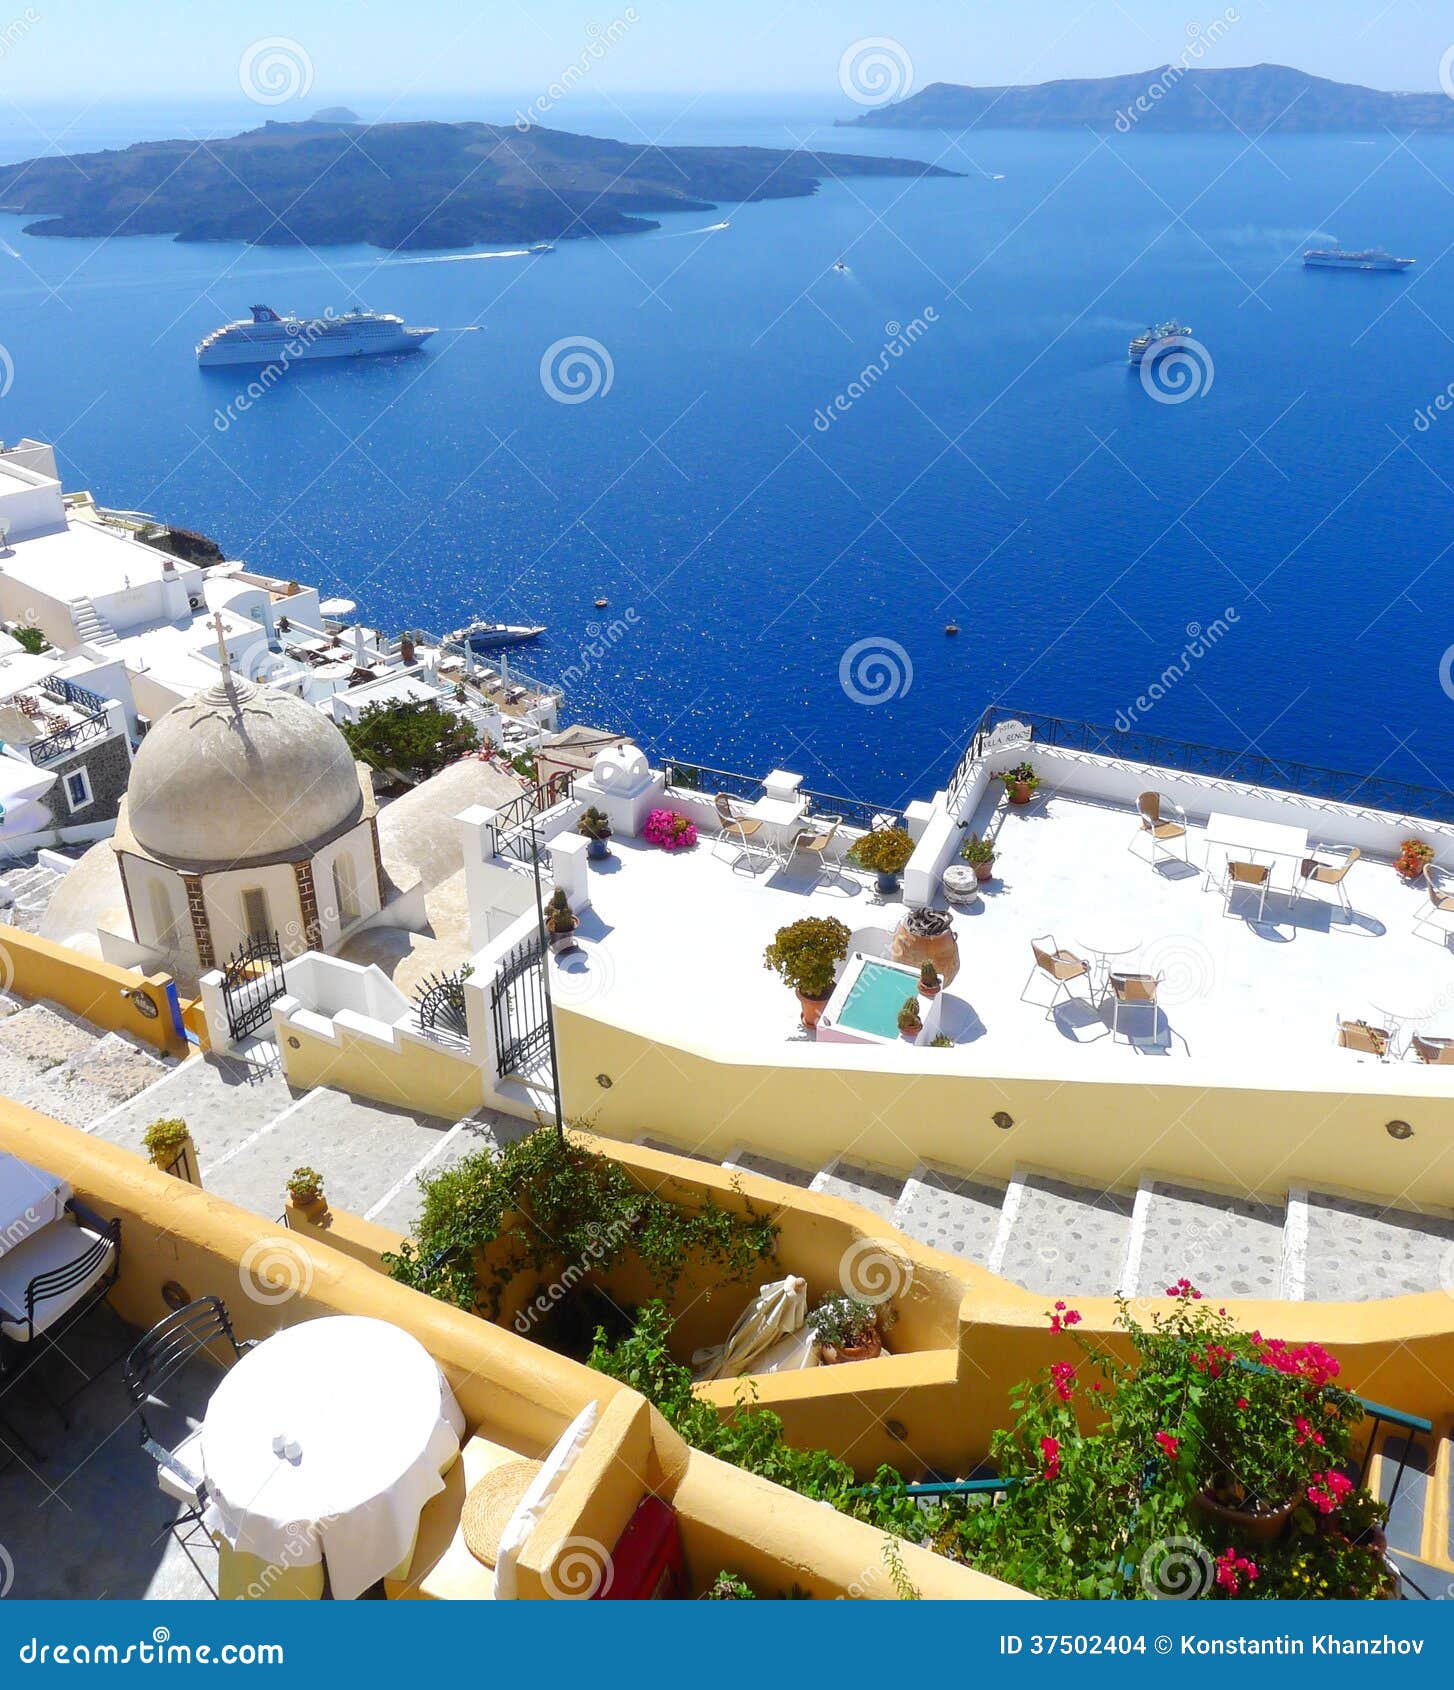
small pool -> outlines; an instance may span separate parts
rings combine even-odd
[[[819,1040],[864,1043],[881,1041],[897,1043],[900,1037],[896,1019],[906,1000],[918,1000],[925,1025],[920,1041],[937,1031],[939,1000],[918,997],[918,969],[856,951],[849,958],[819,1023]]]

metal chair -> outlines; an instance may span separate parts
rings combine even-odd
[[[1414,916],[1413,931],[1421,936],[1420,929],[1433,926],[1439,933],[1441,943],[1447,943],[1452,931],[1448,925],[1435,919],[1439,915],[1454,916],[1454,883],[1448,872],[1431,862],[1425,865],[1423,873],[1427,894],[1426,900]]]
[[[1414,1033],[1410,1040],[1410,1048],[1418,1061],[1432,1065],[1454,1065],[1454,1038],[1430,1036]]]
[[[1090,966],[1084,959],[1058,946],[1052,933],[1033,938],[1031,942],[1034,964],[1020,995],[1020,1001],[1027,1001],[1031,985],[1042,976],[1054,982],[1055,988],[1049,1004],[1045,1009],[1045,1019],[1051,1018],[1063,993],[1067,999],[1073,998],[1072,985],[1077,980],[1084,981],[1088,1002],[1092,1003]]]
[[[1137,806],[1140,817],[1140,829],[1127,848],[1132,849],[1141,838],[1150,838],[1150,862],[1154,867],[1158,848],[1170,857],[1178,854],[1172,849],[1176,842],[1180,842],[1180,859],[1187,862],[1187,846],[1188,826],[1185,811],[1166,796],[1154,791],[1139,794]]]
[[[1138,973],[1125,973],[1113,971],[1108,974],[1106,992],[1113,1000],[1112,1036],[1113,1042],[1119,1032],[1119,1017],[1123,1008],[1149,1006],[1155,1016],[1158,989],[1162,979],[1160,972],[1154,976]],[[1134,1042],[1128,1036],[1127,1043]]]
[[[1258,891],[1258,921],[1263,921],[1267,896],[1270,885],[1271,872],[1269,866],[1251,861],[1229,859],[1225,865],[1224,884],[1224,916],[1229,913],[1232,898],[1239,889],[1248,888]]]
[[[791,866],[800,855],[809,858],[814,864],[815,878],[821,878],[831,869],[829,854],[843,819],[840,815],[825,815],[816,819],[826,825],[826,832],[815,829],[800,832],[795,836],[786,857],[787,866]]]
[[[1333,886],[1346,913],[1351,917],[1353,912],[1345,881],[1350,869],[1361,857],[1361,849],[1355,846],[1344,849],[1340,862],[1328,863],[1315,856],[1304,859],[1300,866],[1299,885],[1296,897],[1300,899],[1307,894],[1309,887],[1315,884]]]
[[[712,849],[715,856],[718,841],[735,840],[739,847],[739,854],[750,853],[754,847],[750,842],[763,832],[764,822],[743,816],[735,810],[727,794],[719,792],[714,796],[714,805],[721,825]]]
[[[141,1445],[156,1464],[158,1485],[164,1494],[183,1505],[183,1512],[163,1525],[163,1533],[171,1530],[186,1547],[184,1529],[199,1524],[207,1502],[205,1475],[202,1470],[200,1427],[173,1445],[157,1436],[148,1411],[173,1376],[210,1346],[226,1346],[234,1362],[255,1345],[255,1340],[238,1340],[225,1304],[216,1296],[205,1296],[192,1301],[161,1320],[134,1344],[125,1361],[124,1385],[136,1409]]]

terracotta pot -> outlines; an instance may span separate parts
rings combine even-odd
[[[549,932],[549,942],[552,953],[560,954],[575,947],[575,933],[580,924],[577,917],[568,931],[563,932],[553,931]]]
[[[922,1032],[922,1023],[919,1026],[908,1029],[901,1029],[899,1035],[901,1039],[908,1043],[913,1044]]]
[[[801,1023],[804,1028],[812,1029],[817,1026],[829,999],[828,997],[811,998],[799,993],[798,997],[801,1010]]]
[[[1028,781],[1017,781],[1008,787],[1008,799],[1010,804],[1020,806],[1027,805],[1030,801],[1034,790]]]
[[[1296,1496],[1278,1509],[1257,1512],[1220,1504],[1205,1489],[1193,1499],[1198,1510],[1233,1534],[1234,1540],[1251,1544],[1270,1544],[1282,1535],[1298,1503]]]
[[[988,862],[975,864],[974,867],[977,881],[982,884],[987,883],[993,876],[993,858]]]
[[[931,999],[937,996],[943,988],[942,983],[931,986],[926,985],[921,982],[918,987],[918,993],[920,997]]]
[[[956,937],[953,931],[931,936],[917,935],[907,931],[902,922],[894,933],[890,949],[890,960],[915,968],[916,973],[926,961],[933,965],[946,988],[952,984],[960,969],[960,961]]]
[[[883,1348],[881,1335],[875,1327],[869,1342],[862,1345],[845,1347],[841,1349],[826,1343],[820,1347],[820,1360],[825,1365],[835,1365],[878,1358]]]

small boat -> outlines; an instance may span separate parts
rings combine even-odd
[[[959,625],[954,622],[950,622],[945,625],[944,633],[948,636],[956,636],[959,632]]]
[[[508,625],[477,619],[445,636],[446,643],[462,644],[478,651],[526,643],[543,635],[547,631],[543,625]]]
[[[538,242],[529,246],[528,251],[531,254],[544,254],[553,252],[555,249],[552,243],[545,242]]]
[[[608,600],[603,596],[597,596],[594,601],[594,607],[598,609],[604,609],[608,607]]]
[[[835,263],[833,267],[835,271],[840,272],[846,271],[848,267],[841,257]]]
[[[1149,357],[1153,363],[1163,356],[1186,345],[1192,334],[1191,328],[1174,320],[1169,320],[1144,330],[1132,339],[1128,347],[1128,362],[1132,365],[1138,365]]]

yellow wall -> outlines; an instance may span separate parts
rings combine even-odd
[[[176,1032],[167,998],[168,974],[147,975],[115,966],[55,942],[9,926],[0,931],[0,984],[22,998],[53,1001],[104,1029],[125,1033],[168,1054],[183,1054],[190,1048],[185,1038]],[[126,993],[140,991],[157,1010],[155,1017],[145,1016]]]
[[[467,1053],[455,1053],[440,1046],[405,1039],[389,1046],[334,1024],[337,1044],[278,1014],[279,1048],[289,1085],[303,1090],[326,1085],[444,1119],[455,1120],[473,1112],[484,1103],[480,1069]]]
[[[907,1175],[919,1160],[939,1161],[989,1180],[1007,1180],[1017,1165],[1040,1167],[1098,1187],[1133,1187],[1144,1170],[1281,1198],[1291,1182],[1347,1188],[1413,1205],[1454,1205],[1454,1100],[1426,1095],[1385,1095],[1073,1081],[938,1072],[926,1064],[911,1073],[873,1067],[876,1056],[834,1046],[836,1067],[725,1061],[682,1047],[667,1047],[557,1003],[563,1100],[568,1114],[610,1137],[660,1136],[720,1159],[742,1141],[812,1171],[851,1146],[854,1158]],[[1415,1134],[1398,1142],[1384,1130],[1392,1118],[1410,1122]],[[1002,1131],[992,1119],[1007,1111],[1015,1125]],[[1396,1076],[1382,1069],[1375,1077],[1384,1084]]]

